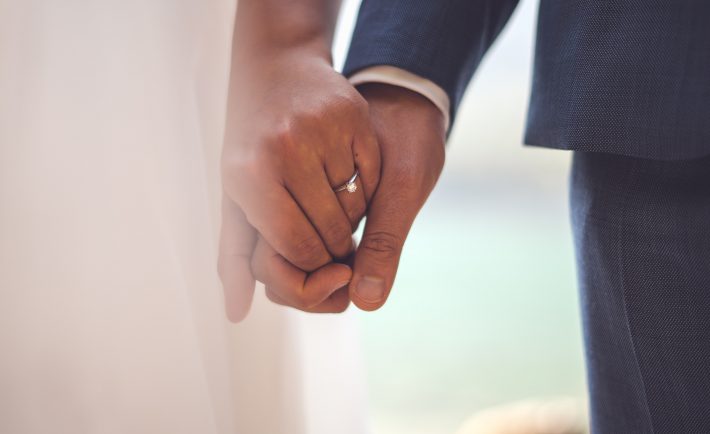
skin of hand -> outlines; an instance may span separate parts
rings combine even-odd
[[[423,96],[403,88],[381,84],[368,84],[360,87],[360,91],[368,102],[371,119],[380,146],[382,171],[379,184],[370,202],[364,234],[355,254],[353,272],[349,287],[337,290],[322,302],[309,306],[299,305],[297,300],[281,298],[279,294],[267,287],[267,296],[275,303],[298,308],[307,312],[336,313],[345,310],[351,300],[362,310],[375,310],[384,305],[393,285],[404,243],[414,219],[433,189],[443,168],[445,156],[445,122],[441,111]],[[269,274],[278,275],[279,285],[287,287],[305,279],[313,285],[325,288],[341,286],[335,274],[315,273],[308,275],[296,269],[270,247],[263,239],[259,239],[253,257],[254,272],[258,275]],[[344,273],[338,277],[346,278]]]
[[[362,217],[379,181],[380,153],[365,100],[331,65],[327,41],[311,37],[295,46],[260,44],[258,49],[234,55],[225,142],[222,158],[223,197],[219,273],[223,284],[228,318],[233,321],[240,321],[247,313],[253,296],[255,280],[263,281],[270,299],[302,310],[321,311],[343,311],[349,303],[345,289],[353,275],[350,267],[334,261],[346,258],[354,248],[351,235]],[[246,5],[266,16],[285,7],[282,0],[258,0]],[[333,192],[333,187],[341,185],[353,175],[356,166],[360,174],[356,193]]]
[[[353,268],[353,276],[349,285],[349,296],[353,303],[361,309],[370,311],[380,308],[386,301],[392,288],[405,240],[417,214],[433,189],[443,168],[445,157],[445,120],[440,110],[424,97],[404,88],[382,84],[367,84],[358,88],[369,104],[370,114],[381,152],[381,172],[379,185],[369,204],[363,237],[356,251]]]

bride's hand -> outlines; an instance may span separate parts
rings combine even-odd
[[[231,89],[228,129],[222,159],[222,173],[226,204],[220,255],[220,269],[231,319],[239,319],[249,307],[254,278],[267,283],[267,293],[289,305],[306,310],[320,304],[350,279],[350,267],[330,262],[347,257],[353,249],[351,234],[365,213],[367,204],[379,181],[380,153],[371,126],[366,102],[347,80],[333,70],[327,57],[295,49],[274,53],[263,53],[249,60],[249,66],[242,65]],[[333,188],[349,180],[357,168],[359,172],[356,191],[334,193]],[[254,227],[261,238],[259,254],[252,259],[257,235],[248,226]],[[227,237],[225,233],[238,233],[239,237]],[[308,279],[304,272],[315,272]]]

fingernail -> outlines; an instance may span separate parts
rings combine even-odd
[[[385,283],[383,279],[369,276],[364,276],[359,281],[356,288],[357,294],[363,301],[370,302],[380,302],[384,296],[385,290]]]

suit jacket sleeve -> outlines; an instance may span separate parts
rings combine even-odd
[[[377,65],[391,65],[408,71],[432,81],[441,87],[449,97],[452,123],[466,87],[483,56],[495,39],[513,12],[518,0],[363,0],[343,72],[348,76],[364,68]]]

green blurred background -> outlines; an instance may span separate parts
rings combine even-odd
[[[572,245],[567,206],[568,153],[521,146],[529,91],[537,0],[522,0],[518,9],[479,69],[462,106],[447,151],[447,165],[439,184],[417,220],[406,243],[397,282],[387,305],[375,314],[358,314],[367,372],[369,402],[375,434],[429,434],[452,433],[473,413],[483,408],[522,399],[569,396],[584,400],[584,373]],[[345,1],[335,49],[336,62],[342,62],[358,1]]]

